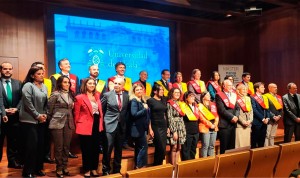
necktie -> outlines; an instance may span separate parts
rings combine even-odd
[[[9,84],[10,84],[10,81],[8,80],[6,80],[6,85],[7,83],[6,88],[7,94],[7,98],[9,106],[12,106],[12,92],[11,88]]]
[[[122,107],[121,94],[117,94],[118,96],[118,105],[120,111]]]

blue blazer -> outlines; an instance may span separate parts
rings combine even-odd
[[[131,130],[132,135],[133,134],[138,134],[139,136],[143,136],[148,129],[149,121],[149,115],[148,110],[144,108],[143,103],[139,101],[135,98],[133,98],[130,102],[130,116],[131,124],[136,126],[137,130]],[[133,132],[139,132],[137,133],[132,133]]]
[[[263,118],[268,118],[272,119],[270,117],[270,113],[269,109],[264,109],[251,95],[251,102],[253,110],[253,117],[254,115],[253,121],[253,125],[262,126],[264,123],[262,121]]]

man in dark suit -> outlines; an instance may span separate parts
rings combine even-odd
[[[265,88],[263,83],[262,82],[258,82],[254,84],[254,86],[255,94],[251,96],[251,102],[253,110],[253,116],[254,116],[252,125],[251,140],[251,148],[263,147],[265,142],[267,127],[267,125],[270,120],[269,102],[267,97],[263,95]]]
[[[236,126],[238,119],[240,109],[237,102],[237,97],[236,93],[232,90],[233,85],[231,81],[229,80],[224,80],[223,85],[223,92],[218,92],[216,96],[216,101],[217,109],[219,116],[219,128],[220,148],[220,152],[221,154],[225,153],[226,150],[233,149],[235,148],[235,134]]]
[[[294,133],[295,136],[295,141],[299,141],[300,139],[300,96],[297,92],[297,87],[295,83],[289,83],[287,87],[288,91],[288,93],[283,96],[284,112],[284,119],[283,117],[284,125],[284,143],[291,142],[291,140]]]
[[[20,131],[19,115],[18,111],[20,107],[21,95],[21,82],[12,78],[13,71],[13,67],[11,63],[7,62],[3,62],[0,67],[1,74],[1,78],[0,85],[2,91],[4,107],[5,107],[5,112],[7,116],[7,120],[4,120],[1,126],[0,147],[0,160],[2,159],[3,149],[3,144],[6,135],[7,139],[7,150],[8,168],[23,168],[19,163],[20,159],[21,159],[20,154],[20,136],[19,129]]]
[[[155,82],[154,82],[153,86],[156,83],[160,85],[164,88],[164,97],[167,97],[168,95],[169,90],[172,88],[172,83],[170,82],[168,82],[170,78],[170,71],[167,69],[163,69],[161,73],[161,78],[162,76],[161,80],[159,80]]]
[[[110,162],[112,150],[113,148],[114,150],[113,173],[119,173],[121,168],[122,150],[122,146],[124,138],[126,131],[126,122],[128,113],[127,110],[129,102],[129,97],[127,93],[122,91],[125,82],[123,78],[115,78],[114,83],[114,90],[108,92],[104,94],[103,98],[101,99],[103,111],[106,137],[103,153],[103,175],[107,175],[111,172]]]

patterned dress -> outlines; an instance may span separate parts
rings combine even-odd
[[[182,145],[186,140],[186,131],[183,119],[182,115],[181,117],[179,113],[177,110],[175,110],[168,102],[167,107],[167,115],[168,119],[169,127],[171,134],[170,143],[171,145],[175,145],[178,143]],[[178,140],[176,141],[173,140],[173,133],[174,133],[177,132],[178,136]]]

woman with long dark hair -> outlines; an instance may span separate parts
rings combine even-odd
[[[97,171],[99,162],[99,154],[100,136],[100,132],[103,131],[103,118],[102,107],[99,94],[96,90],[95,80],[91,78],[86,78],[83,82],[80,89],[81,94],[76,96],[76,99],[74,107],[74,118],[76,126],[76,132],[79,136],[82,154],[82,162],[84,173],[84,177],[91,177],[89,176],[95,177],[99,176]]]
[[[147,100],[148,107],[150,108],[150,114],[149,133],[150,135],[153,139],[154,147],[155,145],[154,161],[153,165],[162,165],[166,153],[167,133],[167,126],[166,113],[167,109],[166,102],[164,99],[164,91],[163,87],[158,84],[155,83],[152,89],[152,91],[151,98]]]
[[[221,92],[221,88],[220,75],[218,71],[214,71],[213,70],[212,75],[210,79],[207,83],[207,89],[210,94],[211,98],[211,101],[214,101],[215,99],[215,97],[216,93]]]
[[[44,138],[46,127],[47,113],[46,115],[47,107],[47,87],[43,84],[44,76],[44,72],[43,68],[39,67],[33,67],[29,69],[29,70],[25,79],[23,83],[22,94],[22,102],[20,110],[19,117],[21,124],[22,133],[24,140],[24,166],[22,176],[24,177],[45,176],[45,174],[43,171],[44,148]]]
[[[55,90],[51,95],[48,102],[48,109],[49,107],[48,116],[50,120],[49,127],[54,143],[55,156],[56,164],[56,173],[57,177],[63,177],[63,175],[70,176],[70,174],[67,168],[68,159],[68,155],[73,132],[75,128],[74,124],[73,115],[74,99],[74,93],[70,89],[71,85],[70,79],[66,76],[60,76],[56,82],[56,86]]]

